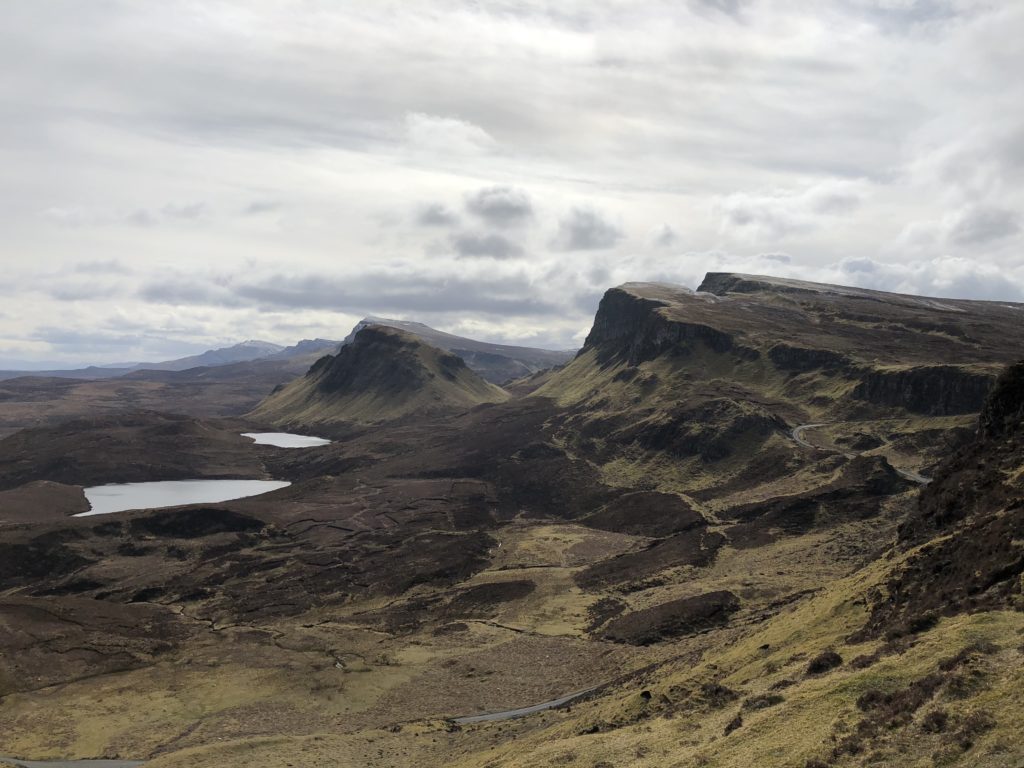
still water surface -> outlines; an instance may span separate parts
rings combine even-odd
[[[288,486],[290,481],[253,480],[185,480],[116,484],[84,488],[85,495],[91,506],[91,510],[75,517],[106,514],[128,510],[157,508],[190,504],[219,502],[259,495]]]
[[[289,433],[268,432],[266,433],[242,433],[242,436],[252,438],[256,444],[262,444],[285,448],[299,448],[312,447],[330,444],[331,440]]]

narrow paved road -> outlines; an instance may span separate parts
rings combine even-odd
[[[804,432],[810,429],[827,426],[831,423],[812,423],[797,426],[791,430],[791,438],[798,444],[804,447],[819,450],[835,450],[811,444],[804,436]],[[895,472],[906,479],[922,485],[927,485],[933,480],[912,470],[905,470],[894,466],[893,468]],[[854,453],[843,453],[848,458],[853,458],[859,454]]]
[[[808,448],[815,449],[818,447],[816,446],[806,440],[803,436],[803,434],[806,430],[819,427],[826,426],[828,423],[813,423],[796,426],[791,432],[792,439],[800,445]]]
[[[574,701],[595,690],[601,686],[598,686],[580,691],[543,703],[521,708],[492,713],[452,718],[452,722],[461,725],[482,722],[498,721],[518,718],[543,711],[558,708]]]

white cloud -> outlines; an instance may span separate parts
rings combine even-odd
[[[792,233],[807,232],[826,225],[830,218],[850,214],[862,203],[867,189],[866,182],[837,179],[830,179],[801,189],[780,189],[762,193],[739,192],[720,198],[717,204],[721,214],[721,230],[757,241],[777,240]]]
[[[665,224],[660,227],[652,231],[649,237],[649,241],[654,247],[664,249],[671,248],[677,244],[680,240],[678,233],[668,224]]]
[[[405,125],[409,141],[418,150],[441,155],[473,155],[487,153],[496,148],[496,142],[484,129],[467,121],[451,117],[445,117],[420,113],[410,113],[405,116]]]
[[[560,220],[557,234],[551,242],[551,247],[556,250],[567,251],[583,251],[606,250],[612,248],[625,236],[623,231],[602,212],[590,207],[575,207]]]
[[[950,240],[959,245],[976,245],[1006,238],[1019,233],[1021,229],[1021,217],[1013,211],[992,206],[979,206],[970,207],[962,211],[951,223],[949,234]]]
[[[302,335],[341,335],[366,304],[386,302],[388,312],[510,339],[537,338],[559,346],[579,335],[604,289],[623,280],[664,279],[695,285],[707,270],[757,271],[832,281],[870,281],[876,287],[1007,299],[1019,294],[1024,246],[1024,82],[1021,78],[1024,4],[962,0],[792,3],[757,0],[503,2],[357,3],[302,0],[248,3],[17,2],[0,27],[0,65],[5,73],[0,111],[0,264],[4,269],[0,346],[48,352],[36,332],[45,326],[117,332],[115,311],[154,327],[186,328],[202,344],[260,335],[285,344]],[[460,294],[478,289],[494,301],[471,301]],[[402,290],[380,290],[373,280],[386,278]]]

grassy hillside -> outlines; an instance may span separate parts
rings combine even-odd
[[[788,476],[811,459],[827,455],[880,455],[904,471],[927,472],[958,439],[963,439],[1000,369],[1024,354],[1024,339],[1008,330],[1016,325],[1019,309],[994,302],[945,301],[740,275],[710,275],[699,292],[664,284],[633,283],[607,291],[580,355],[534,390],[537,396],[552,397],[566,412],[565,445],[601,466],[606,480],[625,487],[639,484],[711,498]],[[821,424],[811,433],[818,455],[791,439],[791,429],[805,424]]]
[[[16,514],[0,537],[0,753],[34,757],[139,756],[160,767],[257,765],[495,768],[565,766],[596,768],[971,766],[1017,768],[1024,763],[1022,550],[1024,366],[989,377],[1022,342],[1001,308],[740,276],[713,276],[700,294],[669,286],[625,286],[608,293],[583,351],[564,369],[519,382],[514,399],[465,374],[457,359],[392,330],[364,329],[349,350],[319,362],[298,387],[275,394],[280,423],[382,422],[310,451],[271,450],[242,441],[234,424],[193,423],[187,432],[258,468],[294,484],[270,495],[189,509],[125,512],[102,519]],[[10,459],[77,457],[64,482],[79,482],[93,470],[89,457],[144,444],[196,451],[152,413],[130,423],[80,422],[73,435],[28,429]],[[504,722],[458,724],[454,719],[537,704],[587,690],[568,706]],[[7,505],[69,503],[77,489],[36,483],[3,494]],[[8,470],[11,486],[40,476]]]

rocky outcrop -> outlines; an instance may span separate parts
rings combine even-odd
[[[1020,605],[1024,567],[1024,553],[1018,543],[1024,525],[1024,362],[1011,366],[999,378],[982,411],[977,438],[948,459],[934,472],[935,480],[922,491],[916,512],[900,526],[899,537],[903,548],[920,547],[887,584],[888,597],[880,597],[861,636],[884,633],[900,636],[928,626],[942,615]]]
[[[588,567],[576,575],[575,579],[578,585],[585,589],[594,590],[633,582],[641,587],[649,579],[665,569],[684,566],[705,567],[714,562],[718,551],[725,542],[725,538],[717,532],[709,532],[703,527],[698,527],[659,541],[643,551],[625,554],[600,562]]]
[[[667,536],[708,525],[706,519],[677,494],[642,491],[626,494],[614,500],[597,512],[580,521],[593,528],[634,535],[657,537]]]
[[[955,453],[935,471],[935,480],[922,492],[917,511],[901,528],[901,539],[908,543],[918,543],[934,535],[943,533],[979,514],[984,515],[1004,508],[1014,500],[1024,498],[1024,478],[1020,473],[1024,463],[1024,361],[1010,367],[1000,376],[979,417],[979,428],[975,439]]]
[[[853,397],[879,406],[901,408],[912,413],[931,416],[941,416],[974,413],[980,410],[993,383],[993,377],[986,373],[951,365],[941,365],[892,370],[875,370],[866,372],[852,392]]]
[[[769,358],[778,369],[793,373],[802,373],[815,370],[836,371],[847,367],[851,362],[846,356],[829,350],[800,347],[782,343],[774,346],[768,352]]]
[[[637,445],[647,450],[664,452],[677,457],[699,456],[702,460],[709,463],[728,458],[742,441],[762,442],[772,434],[785,429],[785,422],[756,405],[742,403],[729,399],[720,398],[696,405],[681,405],[666,413],[660,413],[617,431],[608,437],[609,442],[622,445]]]
[[[789,535],[799,535],[814,529],[854,519],[864,519],[878,514],[886,497],[906,491],[913,486],[912,482],[899,475],[883,456],[859,456],[845,464],[836,478],[829,483],[794,494],[769,498],[761,501],[734,506],[718,513],[723,520],[734,520],[739,523],[726,531],[732,544],[738,548],[757,545],[773,537],[774,530]]]
[[[649,645],[659,641],[698,633],[726,624],[731,615],[741,607],[738,598],[730,591],[723,590],[679,599],[627,614],[613,620],[609,623],[603,634],[607,640],[635,645]]]
[[[252,417],[278,425],[299,425],[329,423],[371,424],[446,410],[464,410],[483,403],[502,402],[508,393],[481,378],[458,356],[427,344],[411,333],[385,326],[368,326],[361,329],[336,355],[323,357],[312,366],[305,376],[271,395],[252,412]]]
[[[701,292],[709,293],[720,296],[724,296],[730,293],[753,293],[765,291],[771,291],[782,292],[788,287],[790,291],[799,290],[794,281],[794,287],[787,286],[785,282],[780,280],[753,275],[748,275],[733,273],[724,273],[708,272],[697,290]]]
[[[304,377],[314,382],[317,390],[325,393],[376,390],[397,394],[417,389],[425,383],[430,376],[430,372],[421,362],[418,355],[422,343],[405,334],[382,328],[371,326],[359,332],[357,341],[342,347],[337,355],[320,358]],[[444,380],[454,381],[460,371],[466,368],[465,361],[453,354],[438,353],[436,357],[437,371]]]
[[[607,291],[601,301],[591,330],[582,349],[596,349],[602,361],[628,362],[631,366],[652,359],[670,349],[677,353],[687,353],[700,344],[717,353],[729,352],[736,346],[730,334],[705,324],[685,322],[668,318],[657,310],[669,304],[656,298],[640,296],[627,285]],[[743,350],[744,354],[757,354],[750,350]]]
[[[490,343],[462,337],[440,331],[418,322],[372,317],[368,317],[359,322],[343,343],[350,344],[361,330],[368,327],[389,327],[408,333],[437,348],[451,352],[464,360],[468,367],[486,381],[500,385],[511,379],[524,377],[537,372],[563,365],[574,357],[575,350],[552,350]]]
[[[979,441],[983,443],[1003,439],[1020,432],[1024,421],[1024,360],[1009,367],[999,378],[981,413],[979,421]]]
[[[76,571],[91,561],[69,546],[67,542],[75,540],[74,532],[51,532],[33,538],[27,541],[15,543],[0,542],[0,589],[7,589],[14,586],[35,581],[42,578],[58,578]]]

